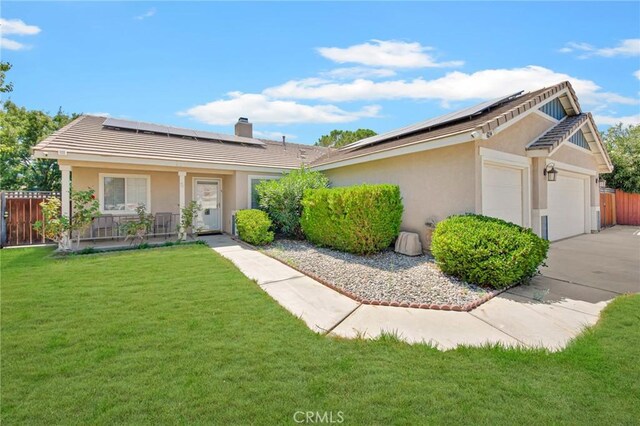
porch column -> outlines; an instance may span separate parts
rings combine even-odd
[[[186,206],[185,193],[185,183],[186,171],[178,171],[179,181],[179,212],[180,224],[182,224],[183,214],[183,210]],[[180,229],[180,233],[179,237],[182,239],[186,239],[185,230],[181,225]]]
[[[59,168],[61,171],[61,215],[65,217],[70,218],[70,209],[71,173],[71,165],[60,165]],[[59,248],[65,250],[70,249],[70,235],[66,234],[62,240],[59,244]]]

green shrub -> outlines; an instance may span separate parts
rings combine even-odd
[[[539,267],[546,258],[549,245],[548,241],[541,239],[530,230],[499,219],[472,214],[452,216],[437,224],[432,239],[431,250],[442,271],[455,276],[467,282],[501,289],[535,275]]]
[[[255,187],[258,193],[260,209],[265,210],[273,222],[276,232],[291,237],[302,238],[302,232],[300,226],[300,218],[302,211],[301,201],[305,190],[327,187],[329,182],[327,177],[320,172],[302,168],[288,173],[278,180],[264,180]]]
[[[251,209],[247,210],[241,210],[236,213],[236,225],[239,236],[242,240],[250,244],[257,245],[264,245],[273,241],[274,237],[274,233],[269,229],[272,227],[272,223],[267,214],[263,211],[255,209]]]
[[[380,184],[382,185],[363,185],[325,189],[306,190],[302,203],[304,208],[301,220],[302,228],[307,239],[315,244],[358,254],[368,254],[377,252],[389,246],[399,233],[403,209],[401,194],[398,185]]]

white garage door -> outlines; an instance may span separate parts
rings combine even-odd
[[[559,173],[555,182],[548,182],[547,186],[548,196],[548,239],[552,241],[584,233],[585,231],[585,181],[583,178],[567,176]]]
[[[522,170],[516,168],[506,167],[490,164],[484,164],[482,180],[482,198],[483,214],[487,216],[496,217],[523,226],[523,211]]]

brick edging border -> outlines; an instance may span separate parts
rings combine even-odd
[[[322,278],[312,273],[305,271],[263,251],[259,248],[240,240],[237,236],[230,235],[233,240],[253,249],[258,251],[266,256],[275,260],[319,282],[325,286],[360,303],[375,306],[385,306],[448,311],[464,312],[468,312],[485,303],[500,294],[518,285],[519,284],[513,284],[505,288],[494,290],[481,298],[463,305],[434,304],[424,303],[412,303],[393,301],[385,301],[365,299],[353,293],[328,282]]]

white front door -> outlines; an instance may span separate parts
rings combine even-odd
[[[195,221],[195,227],[201,232],[221,231],[221,217],[220,181],[216,179],[195,179],[194,181],[194,200],[200,204],[201,208]]]

